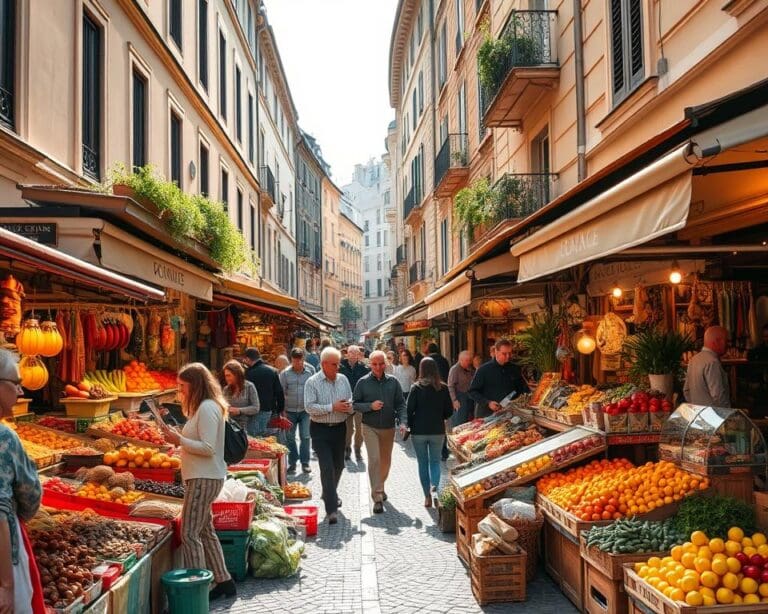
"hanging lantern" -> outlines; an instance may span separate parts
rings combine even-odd
[[[41,359],[36,356],[23,356],[19,364],[19,371],[21,378],[21,385],[26,389],[32,391],[41,389],[47,384],[49,376],[47,369]]]
[[[50,320],[41,322],[40,327],[42,334],[42,342],[39,354],[46,357],[53,357],[60,353],[63,348],[63,340],[55,322]]]
[[[586,355],[591,354],[596,348],[596,339],[584,329],[582,329],[576,333],[576,347],[579,353]]]
[[[40,327],[39,322],[36,318],[29,318],[22,323],[20,332],[16,337],[15,343],[20,354],[30,356],[40,355],[43,344],[43,334]]]

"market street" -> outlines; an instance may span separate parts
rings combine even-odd
[[[347,614],[385,614],[423,612],[448,613],[502,612],[570,614],[577,611],[541,569],[533,582],[527,584],[527,602],[501,604],[479,608],[472,595],[468,572],[456,554],[455,536],[438,531],[436,509],[425,509],[419,485],[415,458],[410,444],[398,441],[393,452],[393,464],[388,482],[390,495],[385,514],[373,516],[365,464],[349,461],[339,487],[343,505],[338,524],[333,527],[322,521],[324,515],[321,508],[318,536],[307,540],[306,553],[297,576],[274,580],[249,578],[238,585],[238,598],[214,604],[211,611],[240,613],[267,609],[272,612]],[[316,502],[321,489],[317,463],[314,459],[310,476],[298,475],[297,480],[309,484]]]

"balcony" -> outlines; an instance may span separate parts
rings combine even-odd
[[[407,220],[411,212],[419,206],[421,198],[419,194],[417,193],[416,186],[413,186],[409,191],[404,201],[404,220]]]
[[[505,173],[494,185],[491,192],[491,212],[480,227],[474,229],[474,238],[471,249],[488,237],[498,225],[509,220],[517,220],[525,218],[540,209],[550,201],[554,194],[554,183],[557,179],[557,175],[548,173],[524,174],[517,174]]]
[[[279,203],[278,186],[273,173],[269,166],[261,166],[259,169],[259,179],[263,200],[267,202],[263,203],[269,207]]]
[[[396,250],[396,265],[404,264],[407,260],[406,245],[399,245]]]
[[[560,69],[557,57],[557,11],[513,11],[499,38],[491,43],[492,49],[484,46],[479,54],[478,63],[483,92],[481,96],[483,123],[486,127],[507,127],[520,128],[524,117],[530,109],[534,108],[542,96],[558,84]]]
[[[425,279],[425,266],[423,261],[416,261],[410,266],[409,271],[409,285],[412,285],[422,281]]]
[[[459,134],[449,134],[439,151],[435,159],[434,173],[435,177],[435,195],[439,197],[449,197],[466,184],[469,175],[468,158],[468,140],[466,132]]]

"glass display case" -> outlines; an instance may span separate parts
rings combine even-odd
[[[700,474],[716,474],[739,473],[759,468],[764,471],[766,463],[766,445],[762,434],[742,410],[695,405],[684,403],[668,419],[662,430],[659,447],[660,457],[679,464],[687,469]]]

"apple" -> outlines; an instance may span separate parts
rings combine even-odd
[[[734,556],[741,564],[743,566],[748,565],[750,562],[749,558],[746,554],[742,552],[737,552]]]
[[[756,580],[761,577],[761,570],[757,566],[753,565],[748,565],[743,567],[742,571],[745,576]]]
[[[764,569],[760,576],[761,582],[762,583],[768,583],[768,569]]]
[[[750,563],[755,566],[759,567],[763,567],[765,563],[765,559],[760,555],[759,554],[755,554],[750,557]]]

